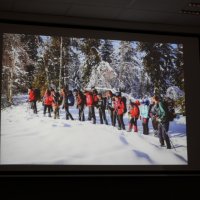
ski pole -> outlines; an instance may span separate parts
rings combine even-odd
[[[172,141],[168,135],[169,139],[169,140],[172,145],[172,146],[175,150],[176,152],[176,149]]]

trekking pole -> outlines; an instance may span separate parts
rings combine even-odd
[[[176,149],[172,141],[169,136],[168,134],[169,140],[172,146],[175,150],[176,152]]]

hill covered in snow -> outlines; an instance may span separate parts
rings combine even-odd
[[[151,121],[150,122],[150,135],[143,135],[141,121],[138,121],[139,129],[139,133],[136,133],[123,131],[109,125],[103,125],[99,124],[99,117],[96,109],[97,122],[96,126],[90,121],[81,122],[77,120],[78,116],[78,110],[73,106],[70,110],[76,120],[72,121],[66,120],[64,110],[61,110],[61,115],[60,119],[55,119],[43,116],[43,108],[41,103],[38,104],[38,115],[33,114],[26,101],[27,96],[18,96],[18,101],[21,97],[21,104],[4,109],[1,113],[1,164],[30,164],[77,165],[187,165],[187,142],[185,117],[177,119],[171,123],[169,133],[175,149],[168,149],[159,146],[159,142],[158,138],[153,136]],[[126,113],[124,121],[127,129],[128,123],[128,117]],[[86,107],[85,112],[87,120],[88,109]],[[106,114],[110,125],[110,118],[107,112]]]

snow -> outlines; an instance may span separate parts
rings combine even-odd
[[[166,96],[171,98],[175,100],[177,100],[179,98],[184,96],[184,91],[183,91],[177,86],[172,86],[168,88],[166,92]]]
[[[88,87],[93,87],[91,86],[99,87],[103,87],[112,88],[111,82],[115,77],[116,79],[117,75],[115,71],[113,69],[108,62],[102,61],[98,64],[99,65],[94,66],[91,75],[90,80],[87,86]]]
[[[187,153],[186,124],[185,117],[182,116],[170,124],[170,138],[176,148],[171,150],[159,146],[159,142],[158,138],[153,136],[151,122],[149,123],[150,127],[150,135],[143,135],[141,123],[139,119],[139,133],[120,131],[115,127],[99,124],[99,118],[96,110],[97,124],[95,125],[90,121],[81,122],[77,120],[72,121],[70,120],[65,120],[65,113],[61,108],[61,115],[60,119],[55,119],[43,116],[43,110],[42,103],[38,103],[38,114],[33,114],[26,101],[27,95],[19,95],[14,99],[19,102],[21,98],[21,103],[18,103],[14,106],[5,109],[1,111],[1,164],[41,164],[64,165],[187,165]],[[78,119],[78,111],[73,106],[70,110],[75,119]],[[126,113],[125,118],[126,129],[128,125],[128,117]],[[87,119],[88,111],[86,107],[85,114]],[[110,119],[107,112],[107,118],[110,124]]]

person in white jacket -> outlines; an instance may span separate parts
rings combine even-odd
[[[149,119],[149,105],[150,103],[148,99],[144,99],[142,102],[141,106],[140,107],[140,117],[142,121],[143,129],[143,134],[148,135],[149,133],[149,129],[148,125]]]

